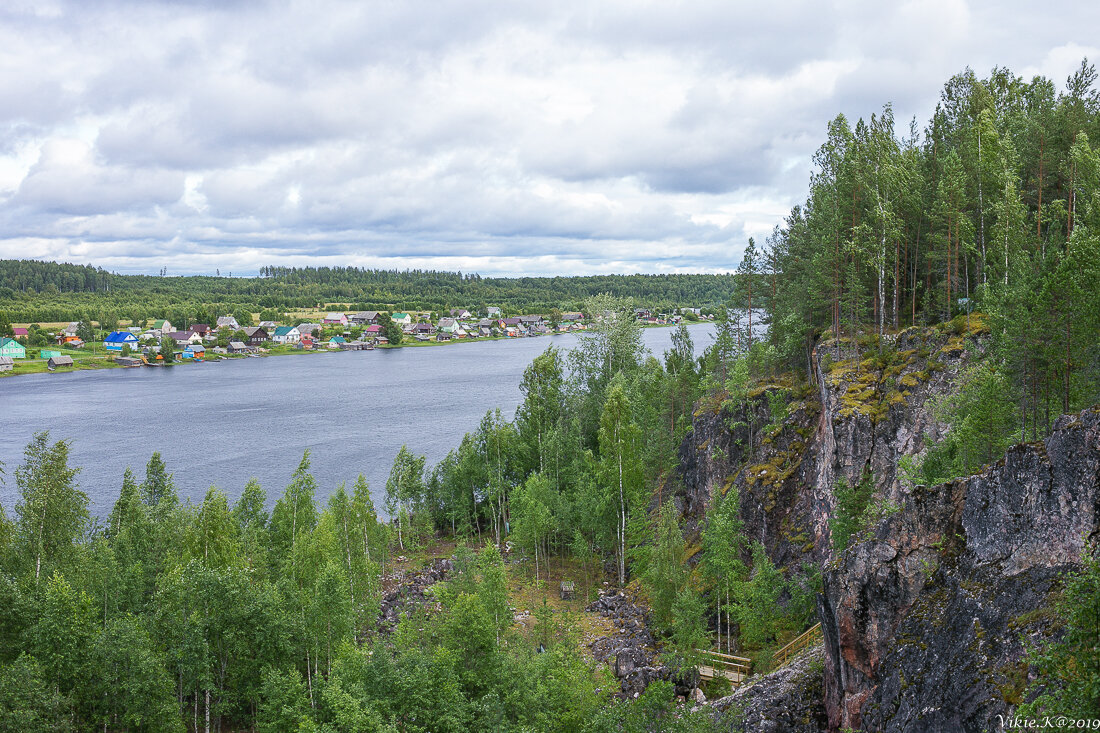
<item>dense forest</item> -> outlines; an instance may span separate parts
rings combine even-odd
[[[282,312],[331,306],[341,310],[385,310],[441,311],[459,306],[484,313],[486,306],[497,306],[512,314],[577,311],[585,298],[602,293],[631,298],[648,308],[714,307],[728,299],[734,275],[619,275],[568,277],[488,278],[473,274],[412,270],[390,271],[350,268],[305,268],[263,267],[259,277],[197,276],[179,277],[112,274],[92,267],[27,260],[0,260],[0,310],[11,323],[85,320],[108,324],[129,319],[133,324],[166,317],[175,324],[195,323],[197,317],[269,310]]]
[[[264,488],[251,482],[234,505],[216,488],[196,507],[178,503],[167,467],[154,454],[140,483],[128,471],[109,519],[92,523],[64,444],[40,434],[10,474],[22,497],[12,513],[0,517],[0,712],[26,729],[488,730],[707,730],[716,722],[676,704],[670,684],[657,683],[635,701],[613,701],[605,672],[585,661],[571,620],[544,611],[534,636],[512,629],[500,546],[509,541],[530,559],[530,576],[548,578],[551,564],[567,559],[619,585],[633,583],[645,594],[665,658],[678,669],[691,669],[696,648],[712,646],[750,656],[765,670],[773,650],[813,621],[820,568],[779,569],[743,526],[736,489],[717,496],[698,532],[686,532],[674,505],[679,447],[700,405],[734,408],[761,404],[775,425],[832,361],[890,365],[897,335],[909,327],[979,335],[956,393],[943,396],[936,408],[952,430],[904,469],[913,481],[928,483],[971,474],[1014,442],[1046,436],[1057,416],[1100,401],[1100,158],[1100,103],[1094,68],[1085,62],[1059,92],[1048,79],[1023,80],[1000,68],[982,80],[968,70],[948,81],[936,112],[922,132],[915,123],[899,138],[889,105],[866,121],[833,120],[817,157],[808,197],[759,249],[751,240],[735,279],[624,278],[620,284],[653,282],[654,289],[619,298],[602,279],[494,281],[459,275],[267,270],[260,279],[120,278],[88,275],[82,295],[5,293],[6,302],[138,302],[191,303],[190,283],[207,283],[202,301],[289,307],[293,291],[312,304],[341,298],[366,302],[404,282],[434,282],[439,306],[513,286],[513,308],[567,302],[602,315],[572,353],[549,347],[522,376],[522,403],[512,420],[494,411],[434,467],[407,447],[396,456],[384,493],[385,522],[379,520],[366,483],[339,489],[319,508],[307,456],[270,511]],[[1088,562],[1057,610],[1065,622],[1063,639],[1037,652],[1046,678],[1059,684],[1031,701],[1033,712],[1074,712],[1096,701],[1100,659],[1086,646],[1100,567]],[[376,629],[382,574],[396,554],[412,552],[444,535],[460,540],[455,574],[436,590],[439,612],[404,620],[391,636]],[[631,307],[645,292],[655,299],[719,302],[714,340],[696,360],[688,329],[679,329],[667,354],[645,355]],[[869,518],[870,485],[838,486],[832,537],[837,553]]]
[[[1095,67],[1085,60],[1059,93],[1052,82],[1040,76],[1028,82],[999,67],[983,80],[969,70],[950,79],[922,136],[914,120],[899,139],[890,106],[853,126],[841,115],[828,124],[827,141],[817,150],[809,197],[768,240],[760,257],[751,248],[741,269],[754,275],[757,293],[768,299],[774,355],[788,368],[807,369],[811,347],[823,333],[840,334],[857,350],[878,348],[900,329],[978,312],[990,336],[980,367],[969,372],[964,390],[947,404],[958,418],[950,443],[925,462],[927,479],[943,478],[981,466],[1010,443],[1045,436],[1058,415],[1093,404],[1100,392],[1100,147],[1100,94]]]

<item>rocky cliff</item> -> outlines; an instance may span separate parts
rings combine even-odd
[[[934,328],[911,328],[889,339],[881,351],[859,353],[830,341],[816,348],[813,360],[815,381],[810,384],[779,383],[762,386],[740,401],[718,398],[701,405],[679,452],[683,507],[690,533],[699,527],[714,498],[736,485],[740,496],[742,517],[752,538],[764,544],[776,565],[790,568],[808,560],[823,564],[830,556],[828,519],[834,507],[833,489],[839,476],[856,483],[865,474],[873,475],[879,495],[896,502],[905,491],[896,471],[899,456],[921,453],[927,436],[939,437],[945,429],[934,417],[928,399],[945,393],[970,359],[968,347],[979,348],[982,326],[977,320],[961,334]],[[772,414],[775,403],[784,403],[778,414]]]
[[[987,731],[995,728],[997,714],[1005,715],[1019,702],[1028,677],[1023,641],[1048,632],[1050,595],[1058,590],[1060,574],[1078,563],[1085,545],[1100,533],[1100,409],[1061,418],[1046,442],[1013,447],[1002,460],[978,475],[936,487],[919,487],[907,496],[902,506],[827,568],[819,608],[826,644],[826,705],[830,725],[886,731]]]
[[[936,487],[909,487],[898,473],[899,457],[922,453],[926,440],[950,429],[937,420],[931,400],[948,392],[981,344],[981,320],[957,329],[908,329],[887,347],[855,355],[827,342],[815,350],[811,385],[769,384],[739,402],[718,400],[697,410],[693,428],[681,447],[682,505],[691,531],[700,529],[716,496],[737,487],[747,534],[764,545],[775,564],[789,570],[809,559],[823,569],[824,591],[818,605],[825,638],[824,705],[830,731],[846,726],[869,731],[989,730],[993,719],[1018,704],[1029,679],[1023,643],[1050,633],[1050,596],[1058,591],[1060,574],[1078,562],[1086,538],[1096,536],[1100,479],[1100,412],[1062,418],[1048,441],[1014,447],[1004,459],[977,476]],[[878,523],[855,537],[842,557],[833,557],[829,531],[837,479],[857,480],[872,475],[877,496],[890,510]],[[767,709],[767,686],[757,691],[757,708]],[[779,394],[786,395],[786,409],[775,411]]]

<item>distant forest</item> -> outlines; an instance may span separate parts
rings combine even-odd
[[[335,267],[312,268],[262,267],[260,277],[168,276],[120,275],[90,266],[26,260],[0,260],[0,311],[12,322],[51,322],[80,319],[112,323],[121,320],[139,321],[167,317],[174,323],[190,323],[195,314],[301,310],[335,304],[343,309],[438,311],[453,307],[478,308],[497,306],[518,314],[579,309],[584,299],[605,292],[653,308],[716,306],[731,297],[735,275],[611,275],[568,277],[493,278],[455,272],[414,270],[396,271]]]

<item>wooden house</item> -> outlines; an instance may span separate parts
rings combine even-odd
[[[190,359],[201,360],[205,355],[205,347],[200,344],[191,344],[184,349],[182,355],[183,359]]]
[[[326,314],[325,318],[323,319],[322,323],[328,325],[336,325],[347,326],[349,321],[346,314],[339,312],[331,312]]]
[[[137,350],[139,343],[137,336],[127,331],[113,331],[104,340],[104,346],[107,351],[114,351],[121,352],[125,346],[129,346],[131,350]]]
[[[176,331],[165,334],[169,338],[173,339],[176,345],[181,347],[185,347],[192,344],[202,344],[203,338],[200,334],[190,331]]]
[[[248,338],[248,345],[257,346],[270,340],[269,333],[262,327],[250,327],[242,329]]]
[[[0,372],[12,371],[14,367],[14,359],[9,356],[0,356]]]
[[[69,367],[74,366],[74,362],[71,356],[64,355],[51,356],[47,361],[47,366],[50,370],[60,367]]]
[[[295,344],[299,342],[301,338],[301,334],[298,328],[291,326],[282,326],[275,329],[272,338],[273,342],[279,344]]]
[[[379,312],[375,311],[362,311],[354,314],[350,317],[349,322],[354,325],[369,325],[378,323]]]

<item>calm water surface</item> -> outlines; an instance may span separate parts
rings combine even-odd
[[[259,479],[272,504],[285,488],[305,449],[310,449],[320,504],[343,481],[350,487],[360,472],[367,478],[378,505],[393,458],[403,443],[433,463],[457,446],[464,434],[475,429],[486,411],[497,408],[510,420],[521,399],[519,384],[526,365],[551,344],[566,351],[577,344],[575,334],[550,337],[466,343],[438,347],[331,353],[213,362],[162,369],[126,369],[23,376],[0,380],[0,460],[6,464],[6,481],[0,485],[0,502],[10,514],[19,495],[12,475],[35,431],[49,430],[51,439],[71,439],[70,465],[82,467],[77,481],[90,498],[92,515],[106,516],[117,498],[126,466],[132,467],[140,482],[150,455],[159,450],[174,477],[181,499],[198,503],[213,484],[235,501],[251,476]],[[659,358],[670,346],[672,328],[644,329],[644,345]],[[690,327],[697,354],[713,341],[711,324]]]

